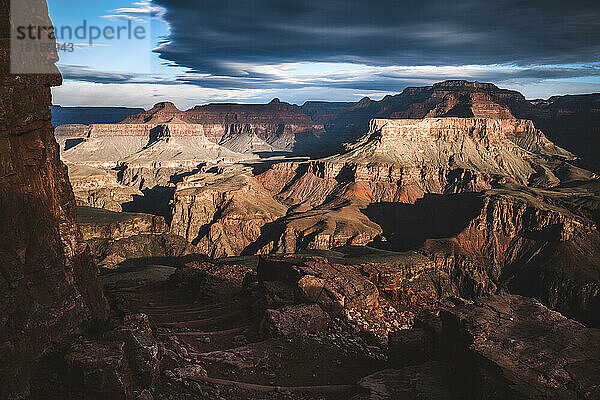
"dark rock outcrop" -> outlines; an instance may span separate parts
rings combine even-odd
[[[98,239],[119,240],[138,235],[160,234],[167,233],[169,229],[163,217],[149,214],[115,212],[97,208],[87,207],[77,207],[77,215],[80,228],[83,234],[84,240]]]
[[[600,329],[590,329],[547,308],[534,299],[511,295],[495,295],[472,302],[457,298],[448,298],[438,315],[425,313],[416,318],[414,329],[391,333],[388,351],[392,369],[381,371],[365,378],[358,383],[366,392],[355,399],[405,399],[414,398],[437,399],[487,399],[491,400],[514,399],[596,399],[600,393],[600,381],[596,372],[600,364]]]
[[[600,381],[596,373],[600,365],[600,330],[587,328],[545,307],[535,300],[518,296],[493,296],[474,303],[465,303],[443,309],[440,314],[443,326],[441,339],[451,361],[466,368],[462,369],[462,376],[475,391],[489,399],[515,398],[532,399],[550,398],[565,399],[578,398],[591,399],[600,396]]]
[[[133,399],[133,385],[131,373],[124,350],[125,342],[99,341],[87,341],[73,346],[65,358],[67,365],[66,380],[70,394],[77,399],[99,399],[109,398],[119,400],[126,400]]]
[[[363,276],[356,267],[330,264],[326,259],[318,257],[278,256],[266,256],[260,258],[257,272],[259,281],[280,281],[292,287],[298,287],[298,293],[302,296],[306,296],[303,301],[315,302],[331,313],[340,313],[340,307],[348,309],[369,309],[377,307],[379,294],[377,287]],[[336,299],[338,304],[332,303],[331,299]],[[315,278],[310,283],[306,280],[310,278]],[[318,295],[317,291],[325,293]],[[316,294],[316,298],[312,298]]]
[[[415,399],[432,400],[456,400],[470,398],[465,396],[456,387],[450,367],[446,364],[439,362],[429,362],[416,366],[408,367],[398,370],[389,369],[377,372],[364,378],[358,382],[358,386],[363,393],[352,397],[351,400],[411,400]]]
[[[321,307],[315,304],[302,304],[284,307],[278,310],[274,310],[270,309],[266,310],[261,326],[262,333],[266,336],[276,336],[289,337],[296,336],[308,333],[314,333],[322,331],[326,329],[330,322],[330,318],[328,314],[323,311]]]
[[[7,29],[3,29],[0,38],[0,104],[0,225],[0,357],[3,361],[0,367],[0,397],[21,398],[28,396],[30,374],[40,356],[50,352],[62,341],[79,330],[88,321],[107,318],[108,306],[97,277],[97,269],[76,223],[75,201],[65,166],[60,162],[58,146],[54,137],[50,111],[51,97],[50,87],[62,83],[58,70],[48,75],[10,75],[9,37]],[[33,17],[38,20],[40,26],[49,26],[48,10],[44,1],[31,2]],[[0,5],[0,25],[9,27],[9,1],[1,0]],[[50,54],[51,60],[56,60],[56,54]]]

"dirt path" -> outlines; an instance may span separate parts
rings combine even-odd
[[[258,335],[259,316],[252,312],[252,299],[244,293],[239,275],[231,279],[215,278],[211,277],[198,286],[188,287],[177,287],[165,280],[139,280],[143,273],[123,273],[124,280],[119,280],[119,271],[110,275],[110,282],[105,287],[105,292],[115,306],[124,313],[146,313],[149,317],[156,335],[164,344],[169,354],[176,354],[190,364],[198,364],[208,372],[208,378],[180,381],[180,388],[173,389],[177,384],[171,381],[170,389],[163,394],[165,399],[173,395],[169,390],[175,390],[178,394],[172,398],[204,398],[245,399],[275,398],[298,399],[348,399],[355,393],[355,385],[361,378],[382,368],[382,362],[366,355],[359,346],[337,345],[336,337],[342,338],[341,332],[334,327],[327,335],[298,337],[293,339],[265,338]]]

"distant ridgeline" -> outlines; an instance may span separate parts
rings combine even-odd
[[[62,107],[58,105],[51,106],[52,114],[52,122],[55,127],[66,124],[85,124],[83,125],[102,123],[117,123],[132,115],[145,111],[140,108],[112,107]]]

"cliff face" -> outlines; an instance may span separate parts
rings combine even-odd
[[[509,104],[527,101],[519,92],[497,88],[494,84],[474,82],[460,81],[446,81],[423,87],[408,87],[400,94],[386,97],[380,101],[362,101],[353,107],[344,109],[333,119],[328,123],[331,130],[338,131],[353,126],[359,131],[367,128],[369,120],[375,118],[416,119],[440,117],[487,118],[496,118],[503,119],[515,117],[511,114]]]
[[[460,118],[428,118],[421,120],[372,120],[368,134],[342,154],[314,161],[278,163],[254,177],[234,171],[217,171],[209,178],[202,172],[179,185],[175,195],[175,215],[172,226],[174,232],[196,242],[209,255],[296,253],[309,249],[326,250],[351,245],[369,245],[396,251],[419,250],[430,257],[432,265],[416,268],[409,288],[425,288],[441,297],[456,294],[472,297],[494,293],[501,288],[536,297],[570,315],[595,323],[594,314],[598,309],[598,269],[592,260],[600,258],[598,236],[592,218],[598,214],[592,187],[579,188],[580,180],[593,179],[593,174],[576,168],[567,163],[573,155],[551,143],[530,121],[514,119]]]
[[[583,158],[588,166],[597,170],[600,165],[598,155],[593,150],[599,144],[597,139],[600,126],[600,95],[596,94],[573,96],[556,96],[546,100],[527,100],[520,92],[498,88],[494,84],[462,81],[445,81],[426,87],[407,87],[401,94],[386,97],[380,101],[372,101],[368,99],[347,107],[321,106],[324,113],[330,114],[327,119],[327,132],[345,137],[347,141],[352,141],[368,128],[369,121],[374,118],[414,119],[444,117],[513,119],[511,118],[531,120],[537,128],[545,132],[551,141]],[[314,104],[308,111],[315,115]]]
[[[107,318],[108,307],[97,278],[97,269],[83,240],[75,219],[75,201],[64,164],[60,163],[58,146],[54,138],[50,110],[51,98],[50,87],[62,83],[58,71],[52,75],[10,75],[9,70],[9,46],[8,31],[3,31],[1,41],[2,60],[0,64],[0,181],[0,252],[2,261],[0,268],[0,356],[3,361],[0,370],[3,384],[0,388],[0,397],[22,398],[28,395],[30,376],[37,360],[68,336],[74,334],[87,320]],[[0,18],[3,27],[8,25],[9,2],[2,0]],[[38,3],[46,12],[40,16],[46,26],[50,25],[44,1]]]
[[[270,104],[263,105],[213,104],[198,106],[186,112],[186,116],[190,121],[203,126],[207,137],[214,142],[227,146],[231,139],[238,136],[254,136],[267,144],[275,150],[306,152],[311,149],[315,136],[324,132],[324,126],[314,122],[296,106],[274,100]]]
[[[75,165],[69,165],[69,179],[73,188],[77,205],[99,208],[118,212],[122,210],[122,205],[133,201],[136,196],[142,196],[142,192],[135,188],[122,185],[118,182],[116,174],[102,169]]]
[[[77,216],[84,240],[99,239],[106,239],[111,241],[124,239],[138,235],[159,235],[168,232],[168,227],[165,222],[163,217],[147,214],[131,213],[113,212],[106,210],[84,206],[77,208]]]
[[[365,245],[377,240],[383,233],[378,221],[372,222],[362,210],[373,204],[389,202],[414,203],[427,194],[446,194],[482,191],[500,183],[526,184],[539,168],[547,163],[546,158],[568,159],[572,155],[550,143],[529,121],[488,119],[433,118],[421,120],[373,120],[368,134],[343,154],[315,161],[278,163],[255,177],[265,190],[257,190],[256,184],[249,185],[249,176],[237,174],[234,170],[209,177],[203,172],[180,184],[175,194],[175,214],[172,225],[174,232],[191,240],[204,241],[206,250],[210,255],[276,252],[291,253],[307,249],[328,249],[348,245]],[[240,199],[257,197],[260,191],[261,204],[281,211],[264,214],[255,206],[249,207]],[[223,224],[234,226],[233,221],[247,222],[240,229],[243,237],[223,234]],[[552,166],[548,166],[543,172],[552,177]],[[220,247],[228,249],[215,251]]]
[[[272,195],[264,189],[248,171],[241,171],[234,166],[220,173],[207,172],[188,178],[178,185],[174,196],[173,209],[172,232],[185,238],[197,246],[203,253],[213,257],[235,256],[251,252],[247,249],[261,236],[262,232],[271,223],[285,214],[287,208],[273,199]]]
[[[312,121],[310,117],[302,112],[298,106],[282,103],[276,99],[268,104],[211,104],[195,107],[187,111],[180,111],[171,103],[159,103],[150,110],[126,118],[122,123],[109,127],[102,127],[98,131],[106,132],[114,129],[116,135],[139,129],[140,126],[155,126],[159,124],[179,124],[180,128],[179,135],[194,136],[199,130],[212,142],[224,145],[235,151],[243,150],[242,152],[264,151],[266,145],[268,150],[296,150],[300,147],[308,145],[307,139],[324,131],[324,127]],[[265,143],[256,150],[251,147],[240,149],[238,143],[233,143],[232,139],[239,137],[253,137]]]
[[[319,205],[336,190],[344,192],[351,188],[352,195],[361,197],[366,203],[383,202],[413,202],[427,193],[455,193],[487,190],[494,184],[505,182],[528,184],[532,176],[540,174],[540,185],[557,183],[558,179],[552,172],[554,166],[543,158],[549,157],[561,160],[573,158],[571,154],[549,142],[541,132],[534,127],[530,121],[514,120],[443,118],[432,118],[421,120],[372,120],[368,133],[362,139],[347,147],[347,153],[309,162],[301,166],[297,163],[280,163],[258,177],[260,181],[288,204],[308,202],[311,206]],[[361,185],[360,190],[356,190],[356,183]]]
[[[293,136],[305,133],[309,134],[323,132],[323,126],[316,123],[297,106],[281,102],[275,98],[271,103],[263,105],[255,104],[210,104],[202,106],[197,106],[185,112],[188,119],[193,122],[207,126],[207,136],[214,141],[218,142],[224,135],[243,128],[250,129],[270,144],[278,143],[283,144],[282,136]]]
[[[597,312],[600,299],[599,269],[594,261],[600,256],[600,243],[596,225],[590,220],[557,205],[553,195],[533,193],[518,189],[510,190],[489,190],[482,195],[480,205],[474,206],[469,216],[460,224],[455,224],[456,233],[452,233],[436,240],[435,235],[425,234],[422,251],[432,257],[439,268],[446,272],[462,296],[477,296],[495,293],[498,288],[503,287],[520,294],[539,299],[551,307],[587,323],[598,324]],[[396,244],[416,233],[408,229],[395,238]],[[420,226],[432,225],[434,220],[422,212]],[[441,199],[436,206],[452,212]],[[400,225],[406,217],[395,219]],[[438,219],[435,223],[447,223]]]

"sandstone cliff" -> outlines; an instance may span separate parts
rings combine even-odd
[[[361,190],[353,192],[371,202],[413,202],[427,193],[451,193],[486,190],[501,182],[512,182],[527,185],[533,176],[539,175],[540,185],[554,185],[560,180],[551,171],[566,165],[561,161],[571,159],[573,155],[554,145],[528,121],[514,120],[443,118],[430,118],[422,120],[372,120],[368,134],[348,148],[343,154],[309,162],[301,167],[298,163],[285,163],[277,165],[259,176],[264,185],[290,204],[307,202],[313,206],[320,204],[335,190],[342,190],[346,187],[361,183]]]
[[[327,129],[329,136],[340,136],[347,141],[351,141],[360,136],[367,128],[370,120],[374,118],[415,119],[438,117],[486,118],[509,119],[513,118],[532,120],[536,127],[546,133],[550,140],[583,158],[587,165],[597,170],[600,165],[598,155],[592,150],[598,146],[597,134],[600,127],[600,95],[596,94],[572,96],[555,96],[545,100],[527,100],[520,92],[498,88],[494,84],[463,81],[446,81],[423,87],[408,87],[400,94],[386,97],[380,101],[373,101],[367,98],[360,102],[346,107],[335,107],[335,103],[329,103],[321,106],[313,105],[306,110],[313,115],[318,115],[314,108],[321,109],[327,116]]]
[[[2,57],[0,63],[0,97],[2,104],[0,115],[0,249],[2,261],[0,268],[0,357],[1,398],[23,398],[29,395],[29,381],[39,358],[51,351],[62,341],[79,330],[88,321],[107,318],[108,307],[97,278],[97,270],[76,223],[75,201],[64,164],[60,163],[58,146],[54,137],[50,111],[51,98],[50,87],[62,83],[58,71],[51,75],[10,75],[8,30],[3,29],[0,38]],[[50,25],[46,4],[42,1],[31,2],[33,12],[38,14],[41,27]],[[3,27],[8,27],[9,1],[1,0],[0,5],[0,21]]]
[[[263,188],[249,172],[238,167],[232,167],[219,171],[219,167],[214,167],[214,172],[209,171],[186,179],[178,185],[174,196],[173,209],[172,232],[185,238],[199,247],[203,253],[213,257],[233,256],[243,254],[249,246],[259,238],[264,229],[268,229],[270,223],[285,215],[287,208],[273,199],[272,195]]]
[[[69,179],[73,188],[77,205],[99,208],[114,211],[122,211],[123,205],[132,202],[136,196],[143,196],[142,192],[136,188],[123,185],[118,182],[116,171],[108,171],[103,169],[77,165],[69,165]]]

